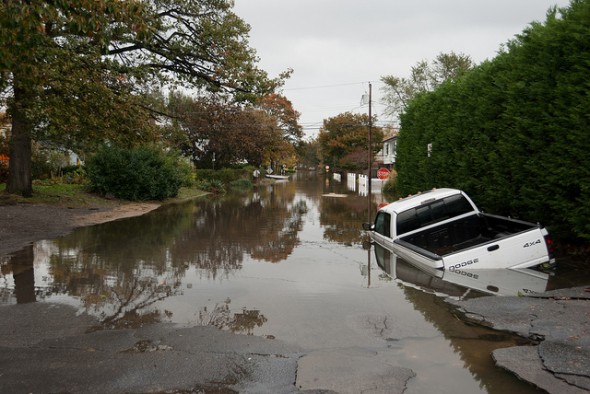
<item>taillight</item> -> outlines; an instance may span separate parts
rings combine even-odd
[[[546,245],[550,259],[551,259],[555,256],[553,256],[554,252],[554,245],[551,236],[548,234],[544,236],[544,237]]]

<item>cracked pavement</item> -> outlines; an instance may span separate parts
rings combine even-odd
[[[486,297],[462,301],[449,301],[457,306],[467,319],[498,330],[510,332],[532,340],[535,346],[519,346],[495,350],[492,355],[497,365],[512,372],[522,379],[528,381],[549,393],[564,394],[588,393],[590,389],[590,291],[586,286],[568,289],[563,289],[522,297]]]
[[[363,349],[340,349],[306,353],[301,348],[276,340],[253,336],[235,334],[212,327],[181,327],[167,323],[153,324],[134,329],[97,330],[97,321],[88,315],[76,313],[75,308],[66,305],[45,303],[4,306],[0,325],[0,392],[13,393],[165,393],[205,393],[226,394],[237,393],[310,394],[348,392],[403,393],[407,383],[416,374],[410,369],[388,365],[386,354]],[[335,387],[339,390],[325,389],[326,385]]]

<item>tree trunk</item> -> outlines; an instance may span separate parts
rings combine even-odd
[[[17,252],[12,254],[9,261],[12,266],[12,269],[14,281],[14,290],[16,297],[17,304],[36,302],[35,283],[34,260],[35,255],[33,247],[33,243],[29,245]]]
[[[12,120],[11,138],[9,148],[9,172],[6,190],[10,193],[17,194],[27,197],[32,197],[32,140],[31,136],[32,124],[27,115],[26,107],[31,103],[30,97],[26,94],[26,90],[19,86],[17,72],[14,75],[14,100],[10,109]]]

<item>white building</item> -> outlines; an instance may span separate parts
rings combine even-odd
[[[382,142],[382,149],[377,153],[376,158],[377,163],[381,166],[389,169],[393,169],[396,162],[396,153],[398,133],[394,131],[394,133],[390,135],[385,137]]]

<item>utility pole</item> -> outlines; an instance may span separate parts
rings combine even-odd
[[[371,192],[371,184],[372,162],[373,159],[372,154],[372,86],[369,81],[369,108],[368,113],[369,117],[368,130],[368,222],[370,223],[372,222],[371,209],[372,205]]]

